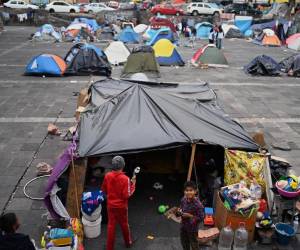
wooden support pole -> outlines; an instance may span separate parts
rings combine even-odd
[[[190,160],[188,172],[187,179],[187,181],[190,181],[191,179],[192,171],[194,163],[195,154],[196,148],[196,144],[194,144],[196,143],[192,144],[192,150]]]
[[[81,200],[82,194],[84,190],[85,179],[87,167],[86,164],[86,159],[80,158],[78,159],[77,159],[73,162],[72,160],[69,173],[69,182],[67,195],[66,206],[68,212],[71,218],[80,218],[80,212]]]

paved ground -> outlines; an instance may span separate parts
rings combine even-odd
[[[66,145],[59,137],[47,136],[47,125],[50,121],[56,123],[64,131],[71,125],[77,98],[73,92],[77,92],[91,80],[89,77],[48,78],[26,77],[22,75],[27,61],[34,55],[41,53],[53,53],[64,56],[72,44],[68,43],[57,44],[37,43],[31,43],[26,39],[35,29],[27,27],[10,27],[0,35],[0,169],[0,210],[15,211],[20,216],[22,223],[21,231],[30,235],[38,241],[42,231],[45,220],[40,217],[46,212],[42,202],[29,200],[23,196],[23,187],[27,181],[36,176],[36,166],[38,162],[45,161],[52,165]],[[257,55],[266,54],[280,60],[294,52],[281,48],[265,48],[254,45],[246,41],[234,40],[225,40],[225,52],[230,65],[230,69],[215,69],[201,70],[187,66],[183,68],[169,67],[162,67],[160,81],[195,82],[208,81],[217,92],[221,104],[227,113],[239,120],[250,133],[260,130],[264,132],[268,144],[282,144],[290,147],[290,151],[275,150],[270,146],[273,154],[287,158],[294,166],[295,171],[300,175],[300,83],[299,79],[284,77],[271,78],[267,77],[252,77],[245,75],[241,68]],[[134,249],[180,249],[177,234],[173,234],[177,229],[174,224],[165,224],[146,232],[144,226],[148,218],[137,217],[136,209],[130,215],[134,221],[140,221],[133,228],[141,238]],[[87,249],[103,249],[105,234],[105,229],[102,237],[87,243]],[[43,181],[28,188],[31,195],[42,196]],[[195,49],[180,47],[179,49],[185,60],[190,59]],[[112,75],[119,78],[121,68],[115,68]],[[151,233],[156,237],[153,241],[146,240],[146,236]],[[158,226],[162,224],[160,218],[153,217]],[[122,249],[122,245],[118,242],[117,249]],[[200,46],[204,42],[199,42],[196,47]],[[295,246],[288,249],[296,249]]]

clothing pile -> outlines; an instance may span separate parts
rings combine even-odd
[[[28,18],[27,13],[22,13],[24,14],[17,14],[17,15],[19,22],[22,22],[27,20]]]
[[[104,200],[104,194],[101,190],[97,190],[99,191],[85,192],[83,193],[82,198],[82,209],[84,213],[90,216],[101,204]]]
[[[243,182],[227,186],[222,188],[220,194],[221,196],[224,200],[224,206],[229,210],[243,214],[248,214],[252,211],[257,209],[259,205],[259,200],[255,198],[251,192]]]

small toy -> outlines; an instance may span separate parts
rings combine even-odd
[[[208,225],[210,226],[214,225],[213,212],[214,214],[213,208],[207,207],[205,207],[204,210],[205,216],[204,221],[204,225]]]
[[[158,212],[161,214],[163,214],[168,210],[169,206],[165,205],[160,205],[158,208]]]

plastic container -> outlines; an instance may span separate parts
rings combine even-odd
[[[293,237],[295,234],[294,228],[289,224],[281,223],[277,223],[276,225],[275,223],[275,228],[277,236],[277,242],[281,245],[288,245],[290,241],[291,237]]]
[[[300,188],[298,191],[294,192],[289,192],[282,189],[278,186],[277,181],[275,185],[277,189],[279,194],[285,197],[290,198],[294,198],[299,196],[300,194]]]
[[[101,216],[101,214],[102,208],[101,203],[98,208],[90,215],[87,215],[87,214],[83,212],[82,208],[81,207],[82,216],[88,221],[92,222],[98,220]]]
[[[100,216],[96,221],[92,221],[92,222],[87,220],[83,217],[82,216],[82,221],[84,228],[84,233],[87,238],[96,238],[100,236],[101,232],[101,225],[102,217]]]
[[[233,250],[247,250],[248,237],[248,233],[245,227],[245,225],[244,223],[240,223],[239,227],[235,232],[234,239]]]
[[[231,250],[232,243],[233,241],[234,233],[230,225],[225,226],[227,227],[222,228],[221,232],[220,233],[218,246],[218,250]]]

